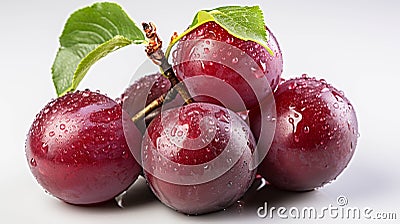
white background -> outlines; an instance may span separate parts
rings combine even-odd
[[[24,153],[24,144],[27,132],[35,116],[48,101],[56,96],[51,79],[50,69],[58,46],[58,39],[68,15],[76,9],[89,5],[93,1],[21,1],[13,0],[0,2],[0,69],[1,85],[0,136],[1,140],[0,163],[1,180],[0,189],[0,223],[136,223],[223,222],[232,223],[246,221],[264,223],[299,222],[295,220],[281,220],[278,216],[271,219],[259,219],[255,211],[266,202],[271,206],[299,207],[312,206],[319,208],[332,204],[337,206],[336,198],[342,194],[348,198],[349,206],[362,208],[369,207],[378,212],[396,212],[400,220],[400,199],[399,144],[400,112],[399,99],[400,5],[399,1],[360,0],[352,1],[339,0],[333,1],[217,1],[159,1],[159,8],[148,10],[156,5],[157,1],[118,1],[128,13],[138,24],[143,21],[152,21],[157,24],[162,38],[167,42],[174,31],[182,32],[189,24],[196,11],[228,4],[260,5],[265,14],[267,24],[278,38],[284,57],[284,78],[298,76],[304,73],[324,79],[343,91],[353,104],[357,113],[361,135],[354,158],[343,174],[333,183],[316,191],[305,193],[286,193],[268,188],[248,195],[242,207],[236,205],[225,211],[199,217],[188,217],[168,209],[155,199],[142,181],[138,182],[126,201],[127,206],[123,209],[112,204],[96,207],[83,207],[68,205],[46,194],[31,175]],[[145,61],[146,57],[141,46],[130,46],[113,54],[95,65],[81,84],[80,88],[99,89],[115,99],[128,84],[137,67]],[[381,220],[361,220],[368,223],[389,223]],[[329,218],[323,222],[335,222],[342,221]],[[353,223],[357,220],[344,220],[348,223]]]

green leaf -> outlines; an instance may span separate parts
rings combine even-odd
[[[270,49],[267,44],[268,38],[265,26],[264,18],[263,13],[259,6],[224,6],[226,7],[221,7],[210,10],[202,10],[197,13],[194,18],[192,23],[188,29],[171,42],[166,52],[167,56],[175,43],[184,36],[201,25],[207,22],[214,21],[226,30],[232,35],[240,39],[247,41],[253,41],[260,44],[268,50],[271,55],[273,55],[273,53]]]
[[[66,23],[60,39],[60,47],[52,67],[52,76],[58,97],[68,92],[75,90],[92,65],[106,55],[122,47],[132,44],[140,44],[145,42],[145,36],[119,5],[112,3],[105,2],[101,3],[96,3],[91,6],[83,8],[74,12],[68,19]]]

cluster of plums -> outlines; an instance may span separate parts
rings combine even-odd
[[[142,77],[130,86],[117,101],[97,92],[87,90],[68,93],[48,103],[36,117],[29,131],[26,142],[26,155],[31,171],[41,186],[52,195],[70,204],[91,204],[103,202],[113,198],[131,186],[142,172],[154,194],[166,205],[185,214],[201,214],[224,209],[241,198],[253,182],[257,173],[263,176],[270,184],[282,189],[294,191],[305,191],[320,187],[336,178],[348,164],[354,152],[357,143],[358,131],[357,121],[354,109],[344,94],[325,82],[305,75],[285,81],[281,79],[282,67],[282,54],[276,39],[268,29],[268,47],[272,50],[272,54],[260,44],[235,38],[215,22],[207,22],[192,31],[179,41],[172,55],[173,68],[178,78],[185,83],[195,102],[190,104],[166,107],[158,110],[154,119],[142,125],[133,123],[129,118],[158,97],[169,92],[171,88],[169,81],[158,73]]]

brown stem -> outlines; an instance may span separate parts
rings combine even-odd
[[[162,105],[165,99],[165,94],[161,96],[160,97],[153,101],[149,104],[143,109],[137,113],[131,118],[134,123],[135,121],[135,123],[146,116],[147,114],[156,109],[161,105]]]
[[[145,51],[152,62],[160,67],[162,75],[166,77],[170,81],[172,90],[173,92],[170,94],[164,94],[149,104],[147,106],[132,117],[132,121],[136,122],[145,117],[158,108],[164,103],[172,101],[176,96],[178,92],[185,102],[185,104],[193,103],[193,101],[184,83],[177,85],[180,82],[177,77],[166,57],[162,49],[162,42],[158,35],[156,31],[156,26],[150,22],[149,24],[145,23],[142,23],[143,29],[146,34],[146,36],[149,40],[148,47],[147,45]]]
[[[155,115],[150,113],[162,106],[162,104],[172,101],[176,96],[179,93],[185,102],[185,105],[194,102],[186,86],[182,83],[181,85],[176,85],[180,82],[176,76],[174,71],[165,56],[164,52],[161,48],[162,46],[162,42],[158,35],[156,31],[157,29],[155,25],[151,23],[142,23],[143,29],[146,34],[146,36],[149,40],[149,44],[147,45],[145,50],[148,56],[152,62],[160,67],[162,75],[166,77],[170,81],[172,90],[173,92],[169,94],[164,94],[159,97],[149,104],[144,108],[132,117],[132,121],[135,123],[145,117],[145,121],[148,120],[146,115],[153,116]],[[176,36],[176,33],[173,35]]]
[[[149,24],[145,23],[142,23],[143,29],[146,34],[146,36],[149,40],[149,43],[145,50],[148,56],[153,62],[155,64],[159,66],[163,75],[169,79],[172,88],[176,86],[176,89],[182,97],[186,104],[192,103],[193,101],[185,85],[182,82],[182,85],[176,85],[180,82],[177,77],[167,59],[162,49],[162,42],[158,35],[156,31],[156,26],[150,22]]]
[[[177,93],[178,92],[174,91],[170,93],[166,93],[162,95],[150,103],[144,108],[133,116],[131,119],[132,121],[136,123],[138,121],[143,118],[145,118],[145,121],[152,118],[147,118],[146,116],[148,115],[155,116],[150,113],[162,106],[163,103],[167,103],[172,101],[172,100],[176,98]]]

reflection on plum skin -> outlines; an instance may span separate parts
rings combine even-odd
[[[140,176],[139,176],[138,180],[125,192],[115,198],[116,206],[120,208],[126,209],[130,209],[135,207],[142,206],[145,204],[153,202],[159,203],[159,202],[147,184],[144,178]]]
[[[280,190],[264,182],[266,181],[262,178],[256,178],[254,182],[242,199],[235,203],[231,206],[223,211],[216,212],[195,217],[198,219],[219,219],[224,220],[242,216],[245,217],[257,217],[257,210],[261,205],[262,207],[266,201],[271,206],[279,207],[283,205],[292,201],[297,201],[301,200],[305,197],[307,197],[315,191],[297,192],[293,192]]]
[[[279,207],[287,203],[301,200],[316,191],[302,192],[291,192],[279,190],[268,184],[265,184],[265,180],[262,178],[256,178],[252,185],[243,197],[243,198],[228,208],[224,210],[197,216],[190,216],[190,219],[195,219],[202,220],[200,219],[227,220],[240,216],[247,217],[245,216],[257,217],[256,210],[266,202],[271,206]],[[113,199],[99,204],[79,206],[87,209],[96,211],[103,210],[115,211],[123,209],[134,209],[149,203],[160,203],[150,189],[143,177],[139,177],[137,181],[125,192]],[[175,212],[177,216],[186,217],[187,216],[179,212]]]
[[[245,201],[246,211],[248,210],[255,214],[257,208],[263,205],[266,201],[272,206],[276,206],[276,207],[280,206],[286,202],[291,201],[296,201],[302,198],[309,196],[308,194],[315,191],[297,192],[293,192],[281,190],[276,188],[269,184],[266,184],[260,188],[260,184],[261,186],[265,180],[263,178],[259,178],[255,180],[252,186],[244,196],[242,200]]]
[[[94,212],[103,211],[111,211],[109,212],[117,211],[123,209],[134,209],[137,207],[143,206],[149,203],[160,203],[151,191],[147,184],[145,180],[142,176],[139,176],[137,180],[127,190],[116,197],[107,201],[99,203],[94,204],[82,205],[77,205],[66,203],[64,203],[70,206],[78,207],[79,210],[83,208],[89,210],[93,210]]]
[[[84,209],[96,211],[101,210],[112,210],[118,207],[118,206],[115,200],[114,199],[110,199],[110,200],[98,203],[90,204],[85,204],[79,205],[75,204],[71,204],[67,202],[65,202],[59,201],[69,206],[70,208],[78,207],[78,209],[84,208]]]
[[[308,192],[289,192],[280,190],[268,184],[266,184],[264,178],[256,178],[252,185],[243,197],[243,198],[228,208],[224,210],[197,216],[189,216],[194,219],[229,219],[240,216],[256,216],[257,209],[267,201],[269,205],[278,207],[289,201],[296,201],[308,196]],[[119,203],[117,199],[109,202],[104,206],[111,209],[115,208],[124,209],[134,209],[148,203],[160,203],[149,188],[144,178],[140,177],[124,194],[120,195]],[[181,213],[176,212],[177,215],[187,216]]]

